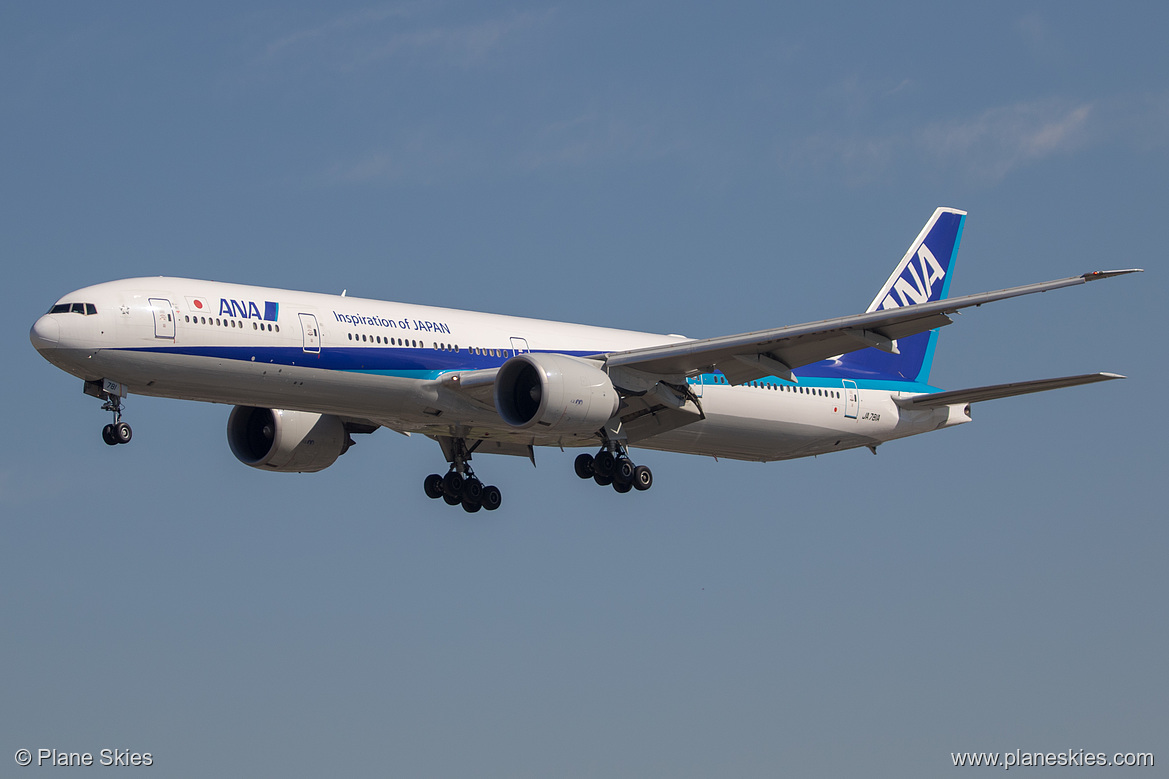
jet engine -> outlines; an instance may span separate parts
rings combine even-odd
[[[541,353],[523,353],[508,360],[501,366],[494,386],[494,398],[496,409],[505,422],[514,427],[524,429],[536,426],[543,430],[560,432],[572,435],[592,435],[617,411],[619,396],[607,374],[594,362],[559,354]]]
[[[332,465],[351,443],[343,422],[339,417],[313,413],[242,406],[236,406],[231,412],[227,427],[228,442],[233,453],[244,464],[265,470],[284,472],[316,472]]]

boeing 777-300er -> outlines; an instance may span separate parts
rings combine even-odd
[[[425,494],[472,512],[500,507],[501,493],[477,479],[470,465],[472,454],[494,453],[530,457],[538,446],[599,448],[575,458],[576,475],[622,492],[650,489],[654,475],[629,457],[629,447],[756,461],[780,460],[858,448],[969,422],[974,402],[1120,378],[1117,374],[1099,373],[944,391],[928,384],[939,329],[959,310],[1013,297],[1062,288],[1137,271],[1102,271],[963,297],[947,297],[966,212],[939,207],[863,314],[728,336],[698,339],[338,296],[180,278],[136,278],[98,284],[65,295],[32,325],[30,340],[47,361],[84,380],[84,390],[114,414],[102,433],[108,445],[128,443],[132,430],[122,418],[123,399],[130,393],[234,405],[226,431],[232,453],[244,464],[268,471],[315,472],[330,466],[354,443],[351,435],[383,428],[430,437],[439,444],[450,471],[425,477]]]

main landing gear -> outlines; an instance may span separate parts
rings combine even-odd
[[[575,474],[582,479],[593,479],[598,485],[605,486],[611,485],[617,493],[626,493],[634,489],[640,491],[649,490],[653,483],[653,475],[648,467],[636,465],[630,460],[623,446],[616,445],[616,452],[604,448],[595,456],[585,453],[578,456],[574,463]]]
[[[484,486],[468,467],[461,475],[453,466],[445,476],[434,474],[427,476],[424,482],[424,489],[428,497],[435,499],[441,498],[449,505],[461,505],[466,512],[475,513],[482,508],[491,511],[498,509],[502,501],[500,490],[494,486]]]
[[[450,471],[444,476],[433,474],[427,476],[424,482],[424,489],[427,496],[432,499],[442,498],[448,505],[461,505],[466,512],[474,513],[482,509],[493,511],[500,507],[502,500],[500,490],[494,486],[485,486],[475,475],[469,464],[471,452],[463,438],[440,439],[440,443],[451,462]]]

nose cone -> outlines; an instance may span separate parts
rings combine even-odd
[[[60,339],[60,326],[56,318],[49,315],[44,315],[35,322],[30,332],[30,339],[34,347],[39,351],[57,347]]]

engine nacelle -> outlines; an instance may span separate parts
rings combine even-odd
[[[347,450],[350,440],[341,419],[336,416],[286,410],[236,406],[231,412],[227,427],[228,441],[233,454],[243,463],[252,467],[279,472],[316,472],[328,467]]]
[[[607,374],[593,362],[559,354],[541,353],[523,353],[508,360],[501,366],[495,383],[494,398],[496,409],[506,423],[520,429],[537,426],[541,429],[576,435],[591,435],[616,413],[619,403],[619,396]]]

